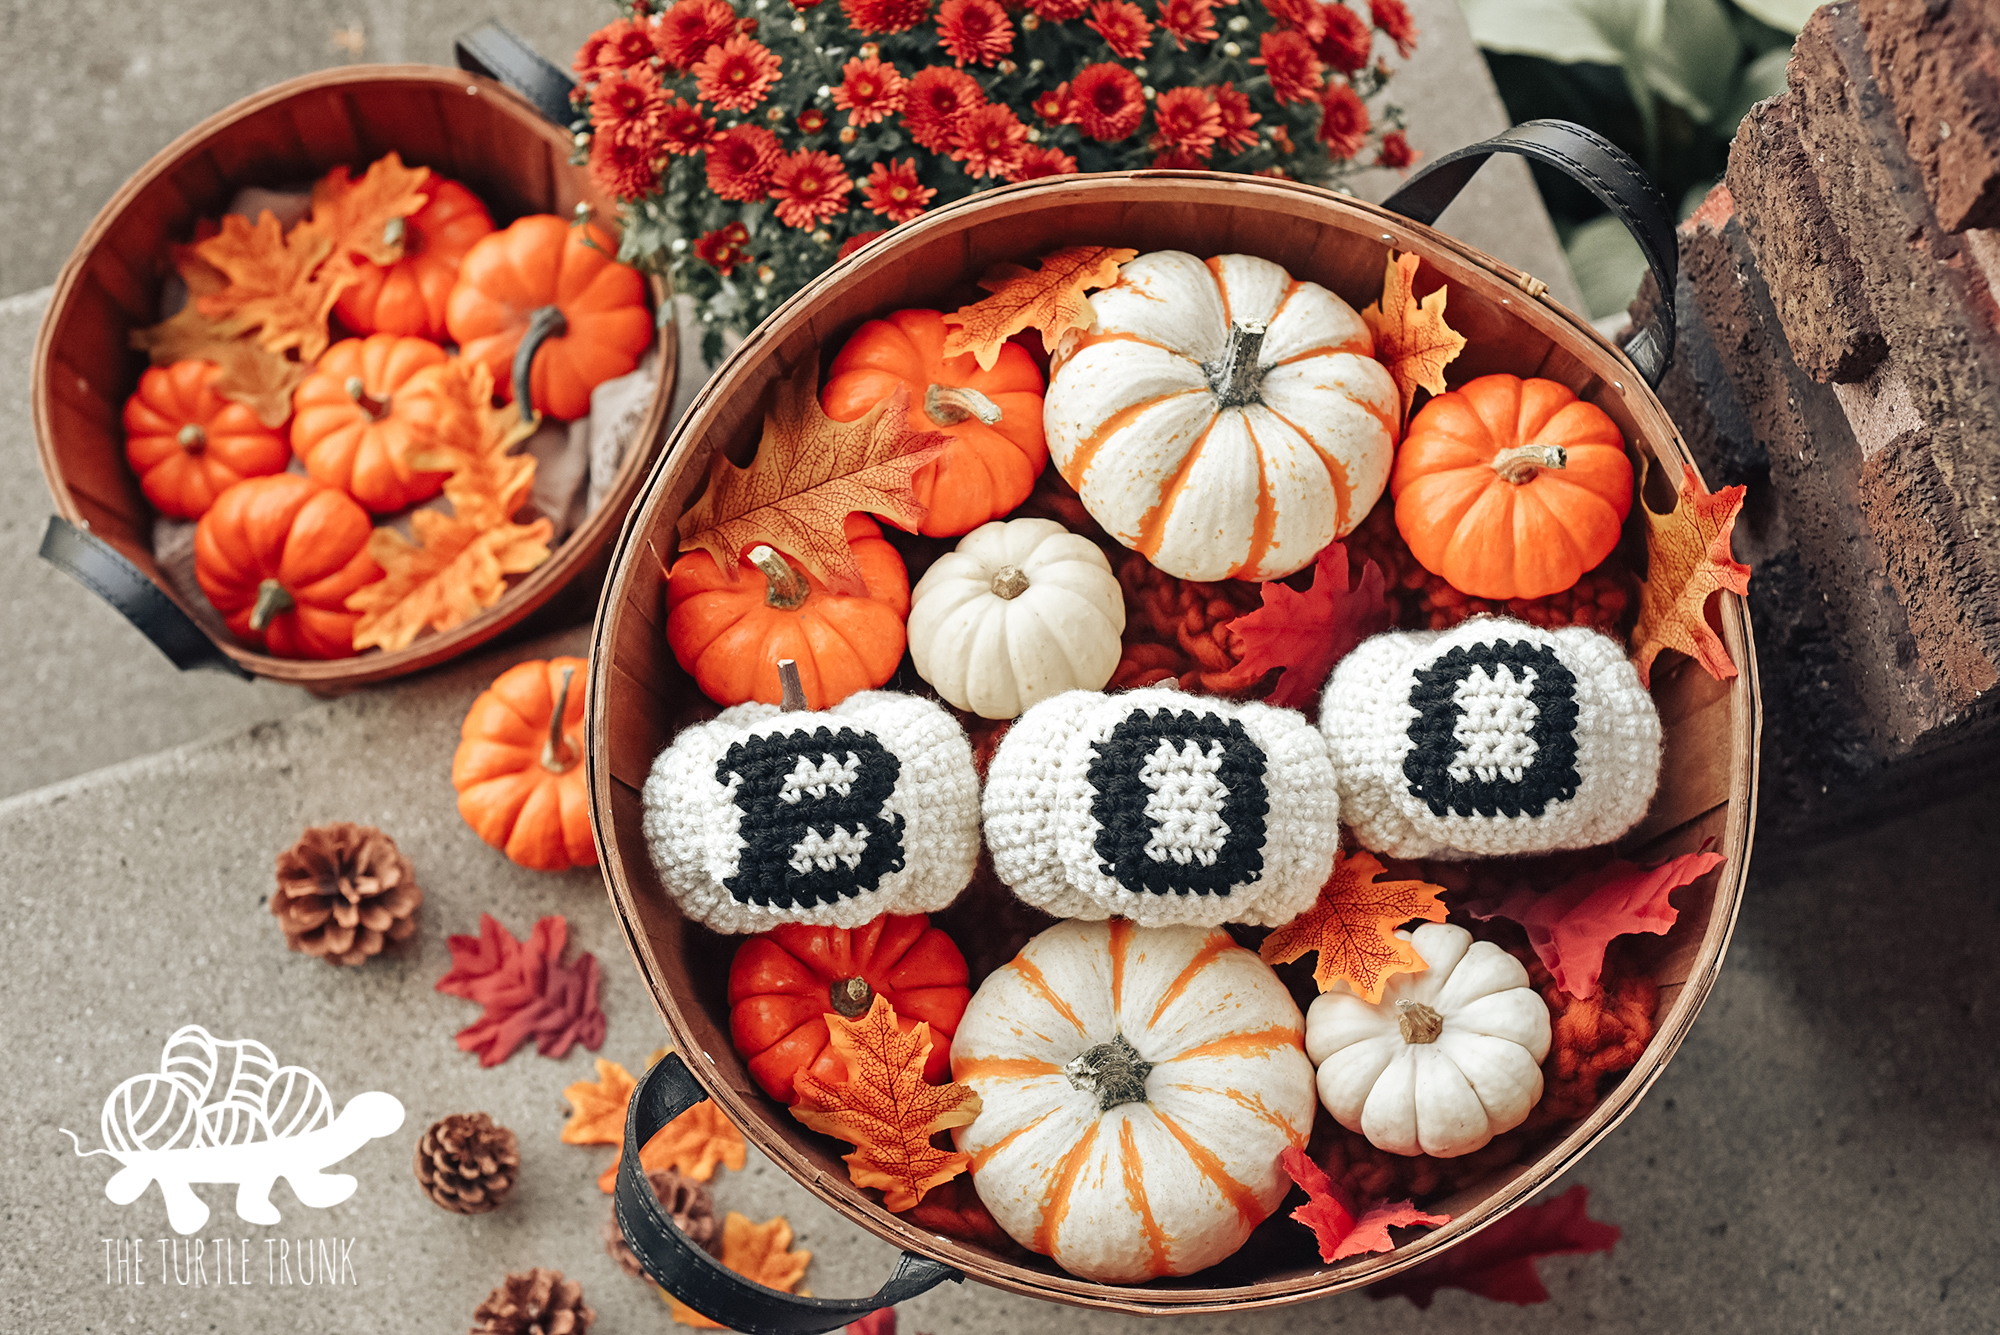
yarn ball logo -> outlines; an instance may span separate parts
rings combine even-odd
[[[732,744],[716,767],[716,779],[742,814],[740,836],[743,841],[736,874],[722,883],[737,901],[788,909],[830,904],[878,888],[884,877],[903,868],[904,816],[885,810],[902,770],[899,759],[876,738],[852,728],[819,728],[809,731],[772,734]]]
[[[106,1183],[105,1196],[119,1206],[135,1202],[157,1180],[173,1229],[186,1236],[203,1228],[211,1211],[190,1187],[195,1183],[235,1184],[237,1216],[251,1224],[272,1225],[282,1221],[269,1196],[278,1178],[285,1178],[297,1198],[311,1208],[328,1208],[351,1198],[359,1184],[353,1176],[325,1171],[370,1141],[397,1131],[406,1116],[401,1102],[383,1091],[358,1094],[336,1116],[330,1095],[317,1076],[300,1066],[280,1066],[269,1048],[251,1039],[220,1040],[198,1025],[187,1025],[168,1038],[157,1070],[131,1077],[114,1089],[102,1107],[101,1130],[105,1148],[83,1151],[76,1135],[64,1128],[78,1156],[109,1155],[123,1166]]]

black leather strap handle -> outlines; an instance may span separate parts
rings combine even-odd
[[[453,46],[459,68],[493,79],[530,100],[547,120],[567,130],[576,115],[569,98],[575,83],[567,73],[544,58],[517,35],[496,20],[488,20],[456,37]]]
[[[1584,126],[1560,120],[1536,120],[1517,125],[1499,135],[1445,155],[1421,170],[1385,201],[1383,206],[1421,224],[1431,225],[1493,153],[1513,153],[1555,167],[1587,189],[1625,224],[1642,249],[1662,296],[1653,305],[1654,317],[1629,340],[1624,350],[1649,386],[1656,386],[1673,358],[1675,342],[1674,298],[1678,259],[1672,212],[1656,188],[1626,152]]]
[[[250,680],[253,676],[236,662],[147,576],[108,543],[59,516],[51,516],[40,547],[40,557],[73,577],[118,610],[180,669],[213,668]]]
[[[627,1241],[650,1278],[699,1313],[745,1335],[818,1335],[916,1296],[945,1281],[962,1282],[963,1272],[913,1253],[906,1253],[887,1283],[873,1297],[840,1300],[798,1297],[765,1287],[731,1271],[689,1241],[664,1212],[639,1163],[641,1147],[672,1120],[708,1096],[677,1053],[667,1053],[642,1079],[630,1102],[614,1202],[615,1215]]]

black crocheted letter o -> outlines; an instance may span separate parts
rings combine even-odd
[[[1579,712],[1575,696],[1576,678],[1547,645],[1498,641],[1453,648],[1428,667],[1416,671],[1408,702],[1418,711],[1407,732],[1414,745],[1402,765],[1411,793],[1425,802],[1434,816],[1542,816],[1550,802],[1571,800],[1582,782],[1575,766],[1578,750],[1574,732]],[[1527,734],[1537,749],[1517,781],[1501,773],[1490,779],[1474,774],[1464,781],[1453,777],[1449,771],[1459,761],[1460,745],[1455,732],[1463,713],[1455,692],[1478,666],[1492,678],[1504,666],[1518,682],[1528,669],[1535,675],[1527,696],[1537,710]]]
[[[811,908],[877,889],[883,877],[904,867],[903,815],[883,812],[900,774],[900,760],[872,735],[844,727],[833,729],[823,726],[810,731],[771,734],[732,744],[717,764],[716,776],[741,812],[738,871],[723,884],[736,901],[771,907]],[[799,782],[787,783],[803,763],[807,769]],[[822,841],[836,841],[831,852]]]
[[[1087,776],[1092,789],[1091,812],[1100,827],[1094,844],[1103,873],[1134,892],[1229,895],[1233,887],[1253,882],[1262,872],[1268,798],[1265,782],[1266,756],[1238,721],[1201,713],[1134,708],[1096,748]],[[1144,781],[1145,766],[1164,741],[1180,751],[1193,741],[1205,757],[1220,759],[1215,776],[1223,792],[1219,818],[1226,831],[1220,848],[1176,857],[1164,850],[1147,850],[1162,824],[1147,808],[1153,791]]]

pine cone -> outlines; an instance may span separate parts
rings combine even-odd
[[[487,1113],[450,1115],[432,1125],[419,1140],[414,1159],[414,1171],[421,1186],[437,1205],[454,1213],[478,1214],[500,1207],[516,1183],[520,1160],[514,1131],[495,1125]]]
[[[713,1254],[718,1250],[720,1241],[719,1223],[715,1217],[712,1195],[707,1187],[671,1169],[650,1171],[647,1175],[656,1196],[675,1224],[697,1246]],[[602,1229],[606,1251],[626,1274],[636,1279],[645,1278],[641,1264],[625,1240],[614,1211]]]
[[[509,1274],[503,1284],[491,1292],[476,1310],[471,1335],[585,1335],[594,1322],[596,1313],[583,1303],[580,1283],[565,1280],[560,1271],[537,1267],[522,1274]]]
[[[279,855],[276,866],[278,889],[269,902],[292,949],[342,965],[359,965],[382,950],[386,942],[407,940],[414,932],[422,894],[410,863],[388,836],[375,827],[343,822],[306,829],[297,843]]]

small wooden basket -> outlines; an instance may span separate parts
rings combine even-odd
[[[248,649],[221,630],[209,633],[155,563],[150,538],[153,513],[125,459],[121,413],[147,362],[128,342],[131,330],[156,323],[170,244],[188,239],[198,218],[218,216],[239,187],[310,181],[340,163],[360,168],[391,150],[465,184],[486,203],[499,226],[530,213],[572,214],[583,203],[609,226],[616,208],[569,159],[572,136],[527,98],[490,78],[439,66],[354,66],[293,79],[237,103],[189,130],[153,157],[105,206],[83,237],[58,279],[36,346],[32,375],[33,410],[41,462],[58,512],[42,550],[123,611],[181,667],[214,666],[332,693],[416,671],[469,651],[517,624],[572,584],[583,589],[573,608],[580,616],[607,570],[610,540],[660,450],[678,364],[672,318],[659,323],[660,371],[650,404],[605,500],[538,568],[513,583],[497,604],[449,631],[427,634],[402,650],[323,661],[282,658]],[[656,312],[670,311],[663,283],[650,284]]]
[[[731,1043],[726,982],[733,943],[685,921],[659,883],[641,829],[641,791],[654,758],[682,726],[714,713],[664,641],[664,564],[677,552],[676,523],[718,451],[747,464],[774,391],[803,363],[824,365],[861,322],[903,307],[953,308],[980,295],[972,282],[998,262],[1027,263],[1063,244],[1256,253],[1339,293],[1358,309],[1380,293],[1387,247],[1421,256],[1420,291],[1448,281],[1451,321],[1471,342],[1449,374],[1454,384],[1491,371],[1556,378],[1610,414],[1634,449],[1677,479],[1690,460],[1681,438],[1634,364],[1578,317],[1539,300],[1532,278],[1400,214],[1292,181],[1157,171],[1066,178],[985,192],[899,228],[814,281],[754,332],[698,395],[625,528],[593,635],[589,731],[592,808],[602,865],[639,968],[685,1065],[748,1138],[823,1201],[911,1256],[885,1293],[857,1303],[789,1299],[784,1321],[769,1290],[693,1297],[719,1281],[688,1274],[686,1300],[728,1322],[732,1309],[747,1329],[817,1330],[957,1272],[1010,1291],[1081,1306],[1139,1313],[1219,1312],[1303,1301],[1367,1284],[1444,1251],[1528,1199],[1625,1118],[1683,1041],[1716,977],[1741,898],[1754,825],[1759,705],[1751,632],[1742,599],[1721,597],[1721,632],[1741,675],[1723,683],[1678,657],[1655,670],[1653,691],[1665,726],[1665,765],[1650,815],[1618,847],[1623,856],[1651,862],[1711,845],[1726,863],[1675,898],[1680,920],[1665,938],[1638,937],[1635,957],[1660,985],[1657,1031],[1641,1059],[1584,1119],[1535,1156],[1439,1203],[1452,1222],[1388,1253],[1320,1264],[1301,1226],[1278,1214],[1228,1262],[1188,1277],[1122,1287],[1074,1278],[1043,1258],[992,1250],[924,1232],[851,1185],[837,1145],[810,1133],[760,1090]],[[964,947],[976,978],[1012,957],[1030,932],[1021,905],[979,882],[936,920]],[[1656,375],[1664,364],[1642,344],[1633,356]],[[634,1126],[668,1110],[635,1102]]]

